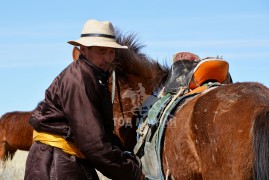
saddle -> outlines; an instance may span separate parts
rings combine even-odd
[[[229,73],[229,66],[228,62],[222,59],[213,58],[210,58],[199,61],[181,60],[174,62],[171,69],[167,79],[165,83],[164,93],[170,93],[174,94],[182,87],[188,87],[189,91],[201,86],[205,83],[210,82],[218,82],[224,84],[232,83],[231,77]]]
[[[192,98],[194,98],[197,94],[206,92],[206,90],[210,90],[222,84],[232,83],[232,81],[229,72],[229,66],[228,62],[222,59],[214,58],[208,58],[201,61],[198,56],[191,53],[177,53],[173,58],[174,62],[164,87],[162,93],[149,111],[145,120],[140,126],[138,133],[139,138],[133,152],[139,157],[142,163],[142,169],[148,179],[165,179],[161,164],[161,154],[164,130],[168,124],[173,124],[172,121],[173,113],[180,108]]]

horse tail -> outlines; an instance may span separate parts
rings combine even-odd
[[[258,114],[255,119],[254,125],[253,128],[253,145],[254,155],[253,159],[254,163],[253,170],[253,175],[254,179],[261,180],[269,180],[269,109],[268,107],[264,107]]]
[[[6,133],[8,120],[9,122],[12,116],[12,113],[7,113],[0,117],[0,161],[5,161],[9,159],[10,159],[11,161],[14,156],[17,149],[15,149],[11,146],[6,138]],[[13,133],[12,131],[11,133]]]
[[[6,143],[5,138],[5,123],[4,118],[5,120],[6,115],[2,115],[4,116],[0,117],[0,161],[3,160],[1,161],[5,160],[5,156],[6,152],[5,147]]]

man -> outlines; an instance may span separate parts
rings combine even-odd
[[[108,87],[108,80],[109,76],[108,69],[115,57],[115,49],[120,48],[124,49],[128,48],[115,42],[115,32],[113,26],[110,22],[101,22],[94,20],[88,20],[84,25],[80,39],[67,42],[73,45],[80,46],[80,58],[72,63],[59,74],[54,80],[45,93],[45,98],[34,111],[29,121],[35,130],[34,133],[34,142],[30,149],[26,164],[25,177],[26,180],[41,179],[62,179],[66,180],[98,179],[95,168],[109,178],[114,179],[143,179],[144,177],[141,170],[132,158],[118,148],[114,147],[112,140],[114,124],[113,123],[113,112],[110,94]]]

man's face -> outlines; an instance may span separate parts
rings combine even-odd
[[[103,47],[95,46],[89,47],[81,46],[80,51],[86,58],[86,59],[90,61],[98,67],[106,71],[109,67],[113,61],[115,57],[115,49],[113,48],[107,47]]]

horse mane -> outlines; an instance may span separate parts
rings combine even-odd
[[[135,76],[139,76],[149,80],[151,86],[155,89],[163,84],[166,79],[168,75],[169,69],[167,65],[162,65],[142,52],[142,48],[146,47],[142,43],[138,41],[136,34],[123,34],[118,30],[116,30],[116,40],[118,43],[128,47],[128,50],[124,49],[120,49],[117,51],[116,60],[112,66],[115,70],[116,74],[120,81],[129,81],[128,76],[132,75]]]

